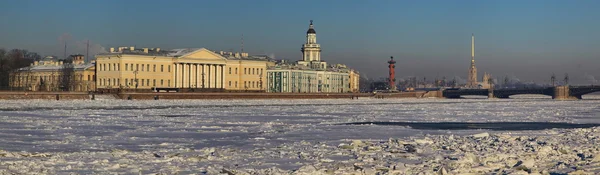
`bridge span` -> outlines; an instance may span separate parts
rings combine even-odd
[[[582,95],[586,94],[600,91],[600,86],[559,86],[555,87],[535,88],[509,89],[495,89],[497,90],[489,89],[452,89],[442,90],[443,97],[448,98],[460,98],[461,96],[470,95],[487,96],[490,98],[508,98],[513,95],[528,94],[538,94],[550,96],[554,99],[582,99]]]

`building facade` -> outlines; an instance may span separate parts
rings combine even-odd
[[[71,55],[68,63],[64,63],[65,60],[59,60],[54,57],[47,57],[40,61],[36,61],[29,66],[18,70],[10,75],[11,78],[10,85],[13,89],[17,89],[29,91],[95,91],[95,68],[94,63],[85,63],[84,55]]]
[[[192,49],[184,49],[162,50],[159,48],[149,48],[137,49],[133,47],[121,47],[116,50],[112,48],[110,53],[97,55],[96,60],[98,68],[98,89],[105,90],[117,89],[136,90],[151,90],[170,89],[174,88],[181,89],[189,89],[195,91],[251,90],[261,90],[264,86],[262,82],[264,73],[268,61],[248,58],[246,53],[226,54],[223,52],[217,53],[204,48]],[[228,59],[229,55],[239,55],[239,58],[232,57]]]
[[[268,86],[266,90],[268,92],[299,93],[335,93],[358,92],[358,81],[359,77],[358,73],[341,64],[330,66],[326,62],[321,60],[321,50],[320,46],[316,41],[316,32],[312,20],[311,21],[306,36],[306,42],[302,46],[302,60],[298,61],[294,64],[290,64],[283,62],[274,65],[270,65],[267,70],[267,76]]]
[[[267,75],[266,71],[268,65],[273,65],[273,63],[269,61],[269,58],[265,56],[251,56],[246,53],[238,53],[218,51],[219,54],[227,59],[226,70],[226,89],[230,91],[265,91],[266,87],[266,79]]]

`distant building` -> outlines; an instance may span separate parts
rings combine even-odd
[[[15,89],[20,89],[30,91],[95,91],[95,70],[94,63],[85,63],[84,55],[71,55],[69,59],[63,60],[59,60],[55,57],[51,56],[46,57],[40,61],[36,61],[29,66],[18,70],[10,75],[11,79],[11,87]],[[68,60],[68,64],[64,62]]]
[[[486,72],[483,76],[482,81],[479,85],[482,89],[489,89],[493,86],[493,82],[491,74],[490,74]]]
[[[340,64],[329,66],[326,61],[321,60],[321,50],[320,46],[316,41],[316,32],[311,20],[306,36],[306,41],[301,50],[303,55],[301,60],[291,64],[283,62],[278,63],[267,68],[267,92],[281,92],[304,93],[335,93],[358,92],[359,76],[358,72],[348,69],[346,65]]]

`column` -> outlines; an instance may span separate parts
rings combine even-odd
[[[180,78],[180,86],[181,88],[185,88],[185,67],[184,63],[180,63],[181,70],[180,73],[181,77]]]
[[[200,65],[202,66],[201,75],[202,76],[201,79],[202,79],[201,82],[202,83],[201,86],[202,88],[206,88],[205,85],[205,80],[206,76],[205,71],[205,64]]]
[[[187,81],[189,82],[187,84],[188,88],[192,88],[192,64],[188,63],[186,66],[188,67],[188,72],[187,70],[188,77]]]
[[[171,70],[173,75],[173,87],[177,87],[177,64],[172,64],[173,70]],[[171,87],[170,83],[169,86],[170,87]]]
[[[224,89],[225,87],[225,78],[224,74],[225,70],[224,67],[225,69],[224,65],[220,65],[221,73],[221,88]]]
[[[184,73],[183,64],[181,63],[178,64],[179,68],[179,72],[178,70],[179,78],[179,82],[178,87],[183,88],[183,82],[184,84],[183,79],[184,76],[183,71]]]
[[[207,88],[211,88],[211,66],[213,65],[209,64],[205,67],[207,68],[206,73],[206,86]]]
[[[213,75],[214,73],[214,81],[215,79],[214,83],[214,87],[217,88],[218,88],[218,69],[217,71],[218,67],[216,64],[212,66],[214,66]]]
[[[194,84],[196,88],[199,88],[199,83],[198,85],[199,79],[199,70],[198,72],[199,68],[199,64],[195,64],[195,82]]]

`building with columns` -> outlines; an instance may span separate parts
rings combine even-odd
[[[358,81],[359,77],[358,72],[348,68],[342,64],[338,64],[329,66],[325,61],[321,60],[321,46],[317,42],[316,33],[313,23],[311,19],[306,35],[306,40],[301,49],[303,58],[295,63],[291,63],[280,62],[274,65],[270,65],[267,70],[267,76],[268,86],[266,90],[268,92],[312,93],[335,93],[358,92]]]
[[[109,91],[117,89],[136,90],[151,90],[170,89],[174,88],[181,89],[188,89],[191,91],[213,91],[236,90],[256,90],[260,91],[263,86],[260,81],[265,77],[260,77],[262,71],[266,70],[268,59],[259,60],[253,57],[249,57],[247,53],[232,53],[229,55],[239,55],[239,58],[231,57],[223,52],[217,53],[204,48],[162,50],[159,48],[147,48],[137,49],[133,47],[121,47],[116,49],[111,47],[111,53],[101,54],[96,56],[98,82],[97,86],[100,91]]]

